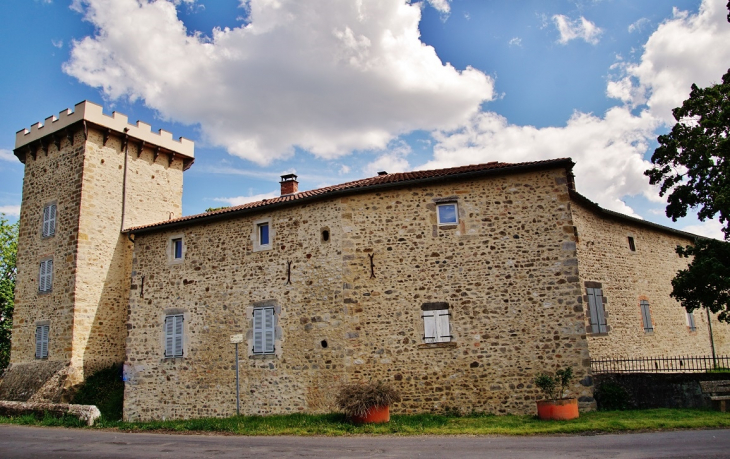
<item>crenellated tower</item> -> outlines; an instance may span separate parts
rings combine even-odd
[[[181,216],[183,173],[194,161],[194,143],[186,139],[173,140],[171,133],[161,130],[155,134],[146,123],[129,124],[126,116],[115,112],[111,116],[103,114],[101,106],[85,101],[61,113],[16,134],[15,154],[25,166],[17,263],[18,267],[11,362],[0,392],[0,399],[63,399],[67,389],[98,369],[124,361],[127,311],[132,265],[132,243],[123,232],[125,228],[153,223]]]

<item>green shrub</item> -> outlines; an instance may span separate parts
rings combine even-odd
[[[571,367],[567,367],[564,369],[556,371],[556,375],[553,377],[544,373],[537,376],[534,381],[535,385],[540,388],[548,400],[554,400],[561,399],[565,396],[566,390],[573,378],[573,372]]]
[[[605,411],[622,410],[626,410],[631,408],[630,398],[628,392],[618,383],[611,381],[607,381],[600,385],[596,390],[594,395],[599,410]]]
[[[100,410],[103,419],[109,421],[117,421],[122,419],[122,415],[124,394],[124,384],[121,377],[122,365],[118,364],[99,371],[88,377],[77,391],[72,401],[73,404],[94,405]]]

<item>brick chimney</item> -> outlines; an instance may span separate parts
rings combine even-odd
[[[281,176],[281,183],[280,181],[281,189],[281,196],[296,193],[298,192],[298,186],[297,175],[293,174],[287,174]]]

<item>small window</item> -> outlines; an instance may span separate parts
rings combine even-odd
[[[437,217],[439,225],[454,225],[458,224],[458,218],[457,203],[447,203],[445,204],[439,204],[437,207]]]
[[[173,250],[173,258],[176,260],[181,260],[183,257],[183,242],[182,238],[176,238],[172,240]]]
[[[691,332],[692,331],[696,331],[696,325],[695,321],[694,314],[693,312],[687,312],[686,317],[687,315],[687,324]]]
[[[167,315],[165,318],[165,357],[170,358],[183,357],[183,328],[184,316],[181,314],[176,314],[174,315]]]
[[[603,299],[602,290],[601,288],[587,288],[587,292],[589,307],[589,313],[592,333],[607,333],[607,329],[606,318]]]
[[[635,251],[636,251],[635,242],[633,237],[629,236],[628,239],[628,241],[629,247],[632,252]]]
[[[36,342],[35,359],[43,359],[48,357],[48,349],[49,329],[49,325],[40,325],[36,327],[36,337],[35,335]]]
[[[51,204],[44,207],[43,212],[43,216],[42,237],[50,237],[55,235],[56,225],[56,218],[57,208],[56,204]]]
[[[648,301],[644,300],[640,300],[640,305],[644,330],[646,332],[653,332],[653,325],[652,323],[650,309]]]
[[[322,237],[322,242],[328,242],[330,239],[330,233],[328,229],[323,229],[321,233]]]
[[[41,261],[39,271],[39,292],[49,292],[52,290],[53,272],[53,260],[51,259]]]
[[[258,237],[259,245],[264,246],[270,244],[269,233],[269,223],[263,223],[258,225]]]
[[[253,309],[253,354],[273,354],[275,351],[275,312],[273,307],[261,307]]]
[[[452,338],[450,324],[450,313],[448,307],[448,303],[426,303],[421,306],[422,311],[423,327],[424,332],[423,339],[425,343],[451,342]]]

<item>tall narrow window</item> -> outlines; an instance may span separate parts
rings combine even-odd
[[[48,292],[52,290],[53,270],[53,260],[51,259],[41,261],[39,271],[39,292]]]
[[[183,355],[183,322],[184,318],[182,314],[177,314],[173,315],[169,315],[165,317],[165,357],[169,358],[182,357]]]
[[[448,303],[424,303],[421,307],[424,330],[423,341],[427,343],[450,342],[452,338],[449,318],[450,314],[448,307]]]
[[[263,223],[258,225],[258,241],[261,246],[269,245],[270,241],[269,236],[269,223]]]
[[[274,347],[275,341],[275,312],[273,307],[262,307],[253,309],[253,354],[272,354],[276,351]]]
[[[36,341],[35,358],[40,359],[48,357],[48,349],[49,329],[49,325],[40,325],[36,327],[36,335],[35,337]]]
[[[51,204],[44,207],[43,212],[43,218],[42,237],[48,237],[55,235],[56,223],[56,204]]]
[[[693,312],[687,312],[687,324],[691,332],[692,331],[696,331],[696,325],[694,316]]]
[[[173,248],[173,258],[176,260],[181,260],[183,257],[183,242],[182,238],[177,238],[172,240]]]
[[[651,317],[650,309],[648,301],[644,300],[640,300],[640,305],[642,316],[642,320],[645,332],[653,332],[653,327]]]
[[[439,225],[454,225],[458,224],[458,212],[456,203],[446,203],[437,205],[437,219]]]
[[[587,293],[589,305],[589,309],[591,328],[592,333],[607,333],[607,329],[605,313],[603,301],[602,288],[587,288]]]
[[[628,238],[628,242],[630,250],[632,251],[636,251],[635,242],[633,237],[629,236]]]

